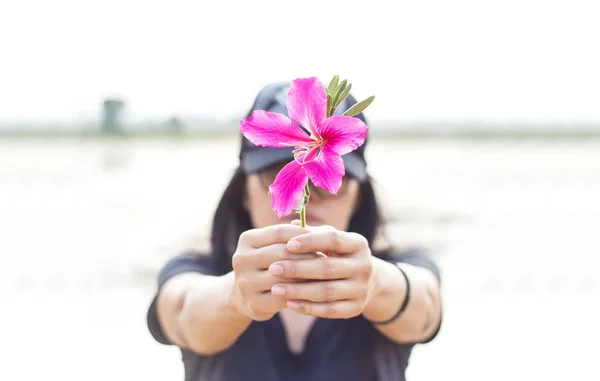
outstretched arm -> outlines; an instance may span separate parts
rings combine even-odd
[[[436,333],[441,321],[441,302],[439,282],[434,274],[426,268],[405,263],[394,263],[375,258],[373,263],[375,283],[373,295],[363,311],[363,315],[370,321],[381,322],[391,319],[396,315],[407,297],[408,301],[405,309],[398,318],[384,325],[375,324],[376,328],[391,340],[402,343],[426,342],[430,337]],[[410,285],[410,295],[407,294],[407,281],[398,268],[403,271]]]
[[[203,355],[210,355],[226,349],[243,333],[252,320],[239,312],[230,301],[234,281],[233,272],[219,277],[189,272],[177,275],[167,281],[159,293],[156,302],[156,313],[163,332],[169,342]]]

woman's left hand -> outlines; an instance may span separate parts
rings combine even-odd
[[[275,284],[271,289],[271,294],[282,296],[288,299],[287,306],[292,309],[304,314],[327,318],[349,318],[360,315],[374,294],[375,282],[373,259],[367,240],[361,235],[338,230],[332,227],[316,227],[311,232],[299,235],[288,242],[287,249],[292,253],[311,253],[320,252],[326,255],[319,258],[278,261],[270,265],[269,270],[273,276],[281,278],[282,282]],[[302,280],[302,282],[287,283],[286,279]]]

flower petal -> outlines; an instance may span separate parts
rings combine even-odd
[[[277,175],[273,184],[268,188],[272,197],[272,202],[271,207],[280,218],[290,214],[297,205],[299,200],[303,195],[303,190],[308,178],[300,164],[293,160],[284,167]]]
[[[342,179],[345,173],[345,169],[343,159],[338,154],[327,147],[324,147],[321,151],[320,155],[315,160],[308,162],[303,165],[304,170],[314,185],[322,188],[333,194],[337,194],[342,184]]]
[[[311,132],[314,136],[318,137],[317,130],[317,126],[326,118],[327,100],[327,96],[322,84],[316,77],[309,78],[299,78],[293,81],[288,94],[287,103],[288,116],[297,123]]]
[[[325,142],[325,146],[339,155],[343,155],[355,150],[363,144],[367,136],[368,128],[365,123],[356,117],[344,116],[333,116],[326,119],[323,123],[318,126],[318,132]]]
[[[246,138],[254,144],[259,146],[274,147],[278,148],[288,146],[293,146],[300,142],[314,142],[311,138],[289,118],[282,114],[259,110],[255,110],[250,117],[240,122],[240,131]]]
[[[302,165],[306,162],[309,162],[314,160],[318,155],[320,151],[319,147],[315,147],[304,151],[303,153],[299,154],[296,160],[298,162]]]

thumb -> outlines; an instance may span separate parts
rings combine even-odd
[[[292,220],[291,224],[295,226],[302,226],[301,220],[299,219],[295,219],[293,220]],[[312,231],[319,227],[313,227],[306,224],[304,228],[310,231]]]
[[[328,230],[335,230],[335,228],[333,226],[329,225],[311,226],[307,225],[305,227],[311,230],[312,231],[319,230],[317,231]],[[301,220],[299,219],[295,219],[291,221],[291,224],[295,226],[301,226]]]

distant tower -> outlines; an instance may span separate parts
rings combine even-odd
[[[106,133],[111,134],[121,132],[122,124],[122,110],[124,106],[124,102],[119,99],[105,99],[103,103],[103,111],[102,116],[101,129],[102,133]]]
[[[167,122],[167,129],[169,133],[174,135],[178,135],[182,134],[184,126],[183,125],[182,121],[177,117],[171,117]]]

